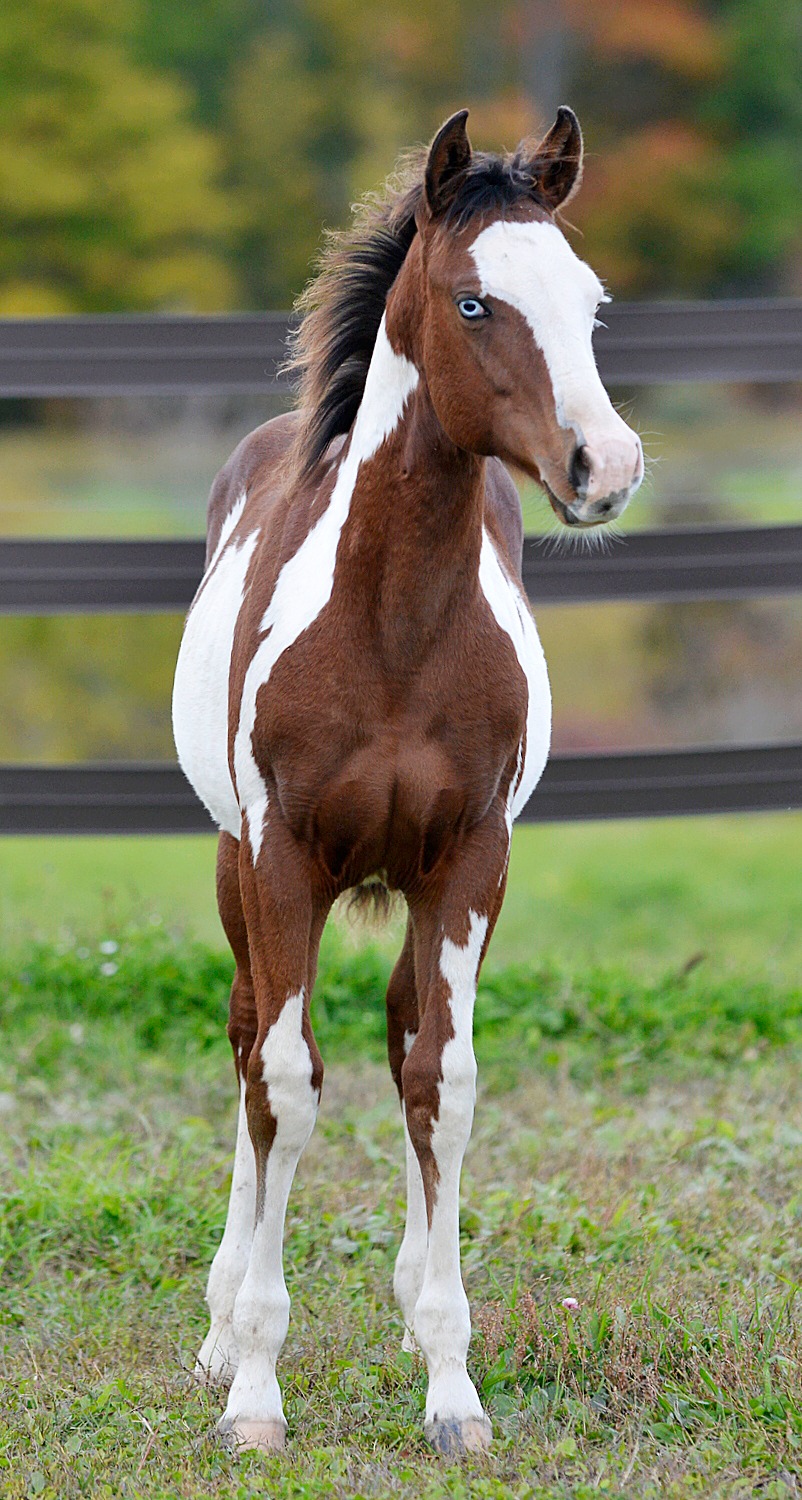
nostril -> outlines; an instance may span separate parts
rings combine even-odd
[[[590,479],[591,467],[589,454],[586,446],[582,445],[575,449],[571,462],[569,472],[570,483],[577,493],[581,493],[586,490]]]

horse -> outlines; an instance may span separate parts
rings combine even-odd
[[[609,401],[595,366],[591,329],[605,290],[554,221],[581,179],[582,137],[575,113],[563,106],[545,138],[502,155],[472,151],[463,109],[444,123],[429,147],[324,253],[321,270],[303,297],[291,363],[299,378],[298,410],[265,423],[241,443],[215,480],[209,500],[207,567],[187,619],[174,679],[173,724],[179,763],[220,829],[217,869],[218,908],[236,963],[228,1025],[239,1088],[237,1140],[227,1221],[208,1279],[209,1330],[196,1360],[199,1379],[231,1386],[219,1433],[233,1448],[282,1450],[287,1430],[275,1365],[288,1330],[289,1300],[282,1268],[284,1219],[295,1168],[315,1123],[324,1069],[309,1015],[320,938],[334,900],[347,892],[398,892],[407,904],[406,935],[386,995],[388,1055],[406,1130],[407,1217],[393,1278],[408,1346],[422,1350],[428,1373],[424,1433],[437,1452],[455,1454],[488,1448],[492,1428],[465,1366],[471,1328],[459,1257],[458,1180],[473,1121],[476,1075],[471,1029],[477,978],[503,901],[513,824],[543,773],[550,741],[550,693],[545,660],[521,581],[522,516],[508,463],[540,483],[561,523],[580,532],[618,517],[643,477],[642,445]]]

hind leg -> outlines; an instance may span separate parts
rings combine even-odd
[[[217,893],[221,920],[238,965],[231,991],[228,1032],[234,1054],[240,1097],[234,1165],[225,1230],[209,1273],[206,1296],[210,1314],[210,1328],[196,1359],[195,1376],[205,1382],[230,1383],[236,1371],[239,1357],[232,1325],[234,1302],[247,1268],[254,1228],[256,1195],[256,1164],[245,1112],[245,1079],[248,1061],[256,1033],[256,1015],[247,936],[240,890],[238,867],[239,844],[230,834],[223,833],[218,844]]]
[[[391,1072],[399,1093],[404,1121],[406,1157],[407,1203],[405,1230],[394,1271],[394,1293],[406,1324],[402,1346],[408,1353],[417,1348],[412,1330],[414,1312],[422,1286],[426,1262],[428,1230],[423,1182],[417,1156],[407,1128],[402,1076],[403,1064],[417,1035],[419,1023],[419,1013],[414,967],[414,937],[411,918],[409,916],[404,945],[391,977],[386,997],[388,1050]]]

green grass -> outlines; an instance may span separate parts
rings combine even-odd
[[[523,827],[515,831],[507,896],[490,952],[493,963],[555,961],[584,965],[618,963],[647,974],[682,965],[694,954],[704,952],[708,967],[763,978],[791,978],[802,970],[802,813]],[[0,945],[17,947],[33,935],[57,940],[62,930],[86,930],[101,937],[106,929],[155,915],[212,945],[224,945],[214,898],[215,840],[203,838],[90,839],[0,839]],[[401,946],[398,922],[379,938],[387,953]]]
[[[398,1111],[385,1062],[381,997],[398,933],[364,941],[335,923],[324,939],[314,1020],[327,1068],[319,1125],[302,1160],[289,1211],[286,1263],[294,1312],[281,1370],[291,1434],[285,1459],[228,1456],[213,1440],[222,1397],[198,1390],[187,1375],[204,1330],[203,1284],[225,1217],[234,1126],[233,1072],[222,1027],[231,968],[210,914],[213,850],[209,841],[4,841],[0,965],[0,1492],[5,1497],[385,1497],[523,1497],[793,1495],[802,1453],[800,1162],[802,1155],[799,816],[521,830],[516,838],[506,925],[482,979],[475,1035],[482,1087],[464,1179],[461,1231],[465,1279],[475,1318],[470,1364],[495,1424],[491,1456],[443,1466],[421,1438],[425,1378],[419,1360],[400,1351],[400,1325],[388,1291],[403,1220],[403,1149]]]
[[[180,977],[197,978],[199,955],[174,950],[174,974],[150,952],[156,990],[170,987],[187,1024],[141,1033],[121,991],[103,1013],[91,988],[80,1022],[77,974],[61,988],[54,960],[46,982],[44,956],[28,978],[26,1000],[6,1006],[1,1080],[7,1140],[2,1164],[0,1489],[7,1496],[363,1496],[674,1495],[784,1494],[802,1443],[798,1303],[801,1121],[797,1084],[801,1050],[767,1037],[729,1068],[707,1056],[705,1069],[688,1071],[685,1047],[706,1025],[701,1017],[646,1067],[620,1056],[615,1070],[597,1064],[595,1029],[552,1036],[546,1052],[520,1051],[520,1021],[505,1021],[505,1036],[519,1062],[501,1094],[492,1047],[484,1046],[484,1089],[464,1179],[461,1249],[476,1330],[470,1364],[495,1423],[492,1457],[441,1467],[420,1439],[425,1377],[419,1361],[400,1352],[400,1325],[388,1295],[402,1221],[402,1148],[397,1108],[384,1066],[354,1060],[353,1031],[331,1025],[325,1047],[329,1069],[318,1128],[300,1167],[288,1221],[287,1270],[294,1311],[282,1369],[291,1439],[285,1459],[226,1456],[212,1436],[221,1396],[196,1390],[186,1373],[204,1331],[202,1284],[224,1221],[233,1120],[231,1068],[221,1040],[198,1026]],[[568,1294],[580,1304],[572,1316],[560,1304]]]

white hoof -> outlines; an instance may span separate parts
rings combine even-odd
[[[274,1453],[284,1451],[287,1427],[283,1421],[276,1420],[234,1419],[223,1417],[218,1424],[217,1431],[225,1446],[230,1449],[237,1452],[252,1450]]]
[[[427,1422],[424,1427],[424,1433],[427,1440],[436,1452],[446,1457],[455,1457],[469,1453],[485,1452],[489,1449],[492,1439],[492,1427],[488,1418],[484,1416],[480,1418],[468,1418],[461,1421],[455,1419]]]

